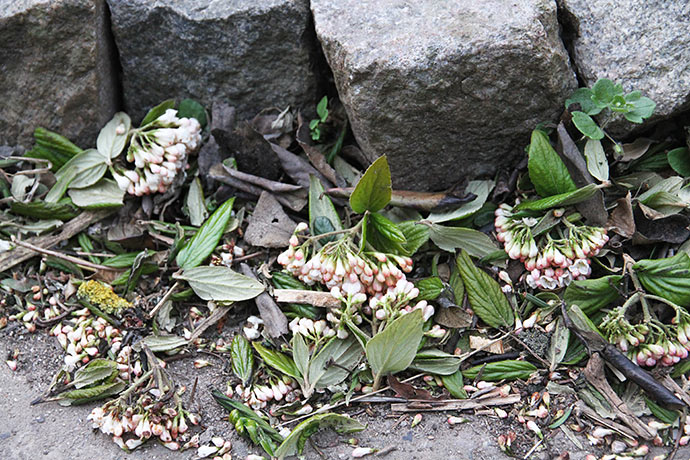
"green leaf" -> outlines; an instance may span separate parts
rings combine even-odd
[[[587,88],[578,88],[565,103],[566,109],[571,105],[576,103],[580,105],[581,109],[586,113],[590,115],[596,115],[604,108],[593,101],[593,93],[591,89]]]
[[[553,333],[551,337],[547,356],[550,363],[550,371],[553,371],[566,355],[570,336],[570,330],[564,325],[561,316],[556,321],[556,325]]]
[[[202,129],[206,126],[207,122],[206,112],[204,108],[200,103],[195,100],[191,99],[184,99],[179,103],[177,117],[194,118],[198,121],[202,128]]]
[[[464,381],[462,372],[459,370],[454,373],[449,375],[445,375],[441,376],[442,381],[444,386],[454,398],[463,399],[467,399],[468,396],[466,391],[464,389]]]
[[[300,381],[305,397],[310,397],[311,395],[306,388],[309,384],[308,375],[309,377],[309,367],[310,351],[304,339],[300,333],[293,334],[292,346],[293,350],[292,349],[293,360],[297,369],[302,377]]]
[[[434,300],[440,295],[444,288],[442,280],[438,276],[433,276],[418,281],[414,284],[419,290],[419,294],[416,298],[416,301],[427,300]]]
[[[252,342],[252,345],[266,364],[282,373],[302,381],[302,376],[292,358],[282,353],[265,348],[259,342]]]
[[[411,256],[423,245],[429,240],[429,231],[428,227],[415,221],[405,221],[397,224],[399,229],[400,229],[405,237],[406,241],[400,245],[401,253],[402,255]]]
[[[578,305],[586,315],[590,315],[609,305],[619,297],[619,292],[615,287],[622,281],[622,276],[618,275],[608,275],[600,278],[576,281],[572,282],[566,289],[563,298],[567,306]]]
[[[609,177],[609,165],[602,145],[600,140],[588,139],[585,145],[584,152],[587,163],[587,169],[591,175],[600,181],[607,181]]]
[[[130,253],[119,254],[114,256],[106,259],[101,264],[113,268],[127,268],[131,267],[139,253],[134,252]],[[149,251],[148,255],[152,255],[155,251]]]
[[[114,394],[121,392],[126,386],[123,382],[115,381],[116,382],[105,383],[100,385],[64,392],[59,395],[59,399],[69,400],[69,404],[75,405],[82,404],[105,398]]]
[[[77,146],[64,136],[41,127],[37,127],[34,131],[34,137],[37,144],[43,148],[53,152],[55,152],[68,159],[82,152],[84,150]]]
[[[248,340],[242,334],[236,334],[231,343],[231,348],[232,368],[233,372],[242,382],[243,386],[247,386],[251,380],[254,367],[254,362],[253,353]]]
[[[77,216],[81,212],[78,208],[74,206],[69,198],[65,198],[56,203],[48,203],[43,201],[39,201],[27,203],[17,201],[13,201],[10,205],[13,214],[40,219],[52,219],[67,220]]]
[[[366,427],[348,416],[332,413],[316,414],[300,423],[295,428],[276,450],[274,454],[279,460],[283,460],[285,457],[297,454],[301,454],[307,439],[313,434],[321,429],[329,427],[341,434],[356,432],[363,430]]]
[[[97,139],[97,150],[104,159],[106,164],[111,164],[113,159],[117,158],[121,153],[126,145],[131,125],[131,119],[125,112],[117,112],[114,116],[101,130]]]
[[[504,360],[475,366],[463,371],[463,376],[468,379],[472,380],[476,378],[482,368],[481,380],[488,381],[512,380],[517,379],[527,380],[537,368],[529,362],[516,360]]]
[[[72,384],[75,388],[80,389],[100,382],[118,374],[117,363],[114,361],[100,358],[91,361],[86,365],[76,371]]]
[[[305,397],[310,396],[314,389],[323,389],[340,383],[347,378],[351,371],[356,367],[360,360],[362,355],[362,349],[357,340],[352,335],[344,340],[335,338],[331,339],[313,358],[309,365],[308,376],[308,380],[310,383],[309,393],[305,393]]]
[[[166,110],[174,108],[175,104],[175,99],[169,99],[162,102],[158,105],[150,109],[142,121],[141,120],[140,126],[142,127],[152,122],[166,112]]]
[[[48,203],[55,203],[61,199],[64,195],[69,185],[74,179],[77,175],[78,172],[76,168],[72,167],[62,175],[59,178],[45,197],[44,201]],[[14,189],[14,187],[16,180],[12,183]]]
[[[660,420],[665,423],[672,424],[677,420],[679,416],[679,411],[666,409],[662,407],[648,397],[644,396],[645,402],[651,413]]]
[[[530,180],[535,187],[538,194],[543,197],[548,197],[573,191],[577,188],[570,175],[566,166],[551,145],[548,138],[544,132],[540,130],[533,130],[528,151],[528,167]]]
[[[323,186],[318,178],[314,175],[310,175],[309,202],[309,224],[312,235],[317,235],[331,231],[337,231],[342,230],[342,223],[330,198],[325,192]],[[322,225],[316,225],[317,219],[326,219],[331,225],[331,229],[327,229]]]
[[[199,227],[203,223],[208,216],[208,212],[205,205],[203,191],[200,180],[197,176],[190,184],[188,193],[187,195],[186,204],[188,211],[191,225]]]
[[[69,175],[73,174],[73,170],[76,169],[76,175],[69,183],[69,188],[83,188],[94,184],[100,180],[107,170],[107,166],[103,157],[94,149],[89,149],[73,157],[55,174],[56,180],[60,181],[63,175]]]
[[[493,327],[510,327],[514,322],[513,311],[498,283],[486,273],[474,265],[467,252],[463,251],[458,256],[456,261],[458,269],[461,274],[470,305],[475,313],[481,318],[483,322]]]
[[[579,111],[575,111],[571,114],[572,116],[572,120],[577,129],[588,138],[598,140],[602,139],[604,137],[604,133],[601,129],[591,117],[591,116],[585,113]]]
[[[392,185],[389,166],[385,154],[371,164],[357,184],[350,197],[350,205],[354,212],[362,214],[366,211],[375,212],[381,210],[390,202],[392,189]]]
[[[410,366],[411,369],[422,372],[438,375],[451,375],[457,372],[462,361],[459,357],[442,351],[437,349],[426,349],[418,352]]]
[[[690,177],[690,151],[687,147],[682,147],[668,151],[667,156],[668,162],[672,169],[679,174],[684,177]]]
[[[643,120],[650,117],[653,113],[657,105],[650,99],[646,97],[641,97],[631,102],[635,108],[631,111],[624,114],[625,118],[629,121],[635,123],[642,123]]]
[[[230,219],[234,201],[234,197],[221,204],[200,228],[198,232],[191,239],[180,251],[176,257],[176,261],[179,267],[183,269],[187,269],[199,266],[213,251],[218,244],[224,233],[227,224]]]
[[[324,96],[319,102],[317,105],[316,110],[317,114],[322,122],[325,122],[328,116],[328,110],[327,108],[328,104],[328,100],[327,96]]]
[[[423,335],[423,319],[421,310],[416,310],[398,318],[384,329],[369,340],[366,346],[366,356],[373,374],[379,381],[386,374],[399,372],[406,369],[412,362],[415,356]]]
[[[107,179],[102,179],[93,185],[82,189],[71,189],[68,193],[74,204],[81,208],[88,209],[95,209],[111,207],[118,207],[123,205],[125,191],[121,190],[115,181]]]
[[[574,205],[586,200],[594,195],[599,190],[596,184],[589,184],[571,192],[561,194],[548,197],[533,201],[525,201],[514,207],[515,211],[543,211],[552,208]]]
[[[483,233],[473,229],[458,227],[447,227],[432,223],[429,227],[429,235],[431,240],[440,248],[445,251],[454,252],[458,249],[465,250],[471,255],[480,258],[492,253],[498,249],[490,237]]]
[[[664,298],[680,306],[685,306],[690,305],[690,257],[684,252],[670,258],[650,260],[650,259],[638,261],[633,267],[640,281],[646,290],[650,293]]]
[[[454,209],[441,212],[431,212],[426,220],[436,223],[440,223],[452,220],[456,220],[464,218],[477,212],[486,202],[489,194],[494,187],[495,182],[491,180],[479,180],[475,181],[470,181],[465,189],[465,193],[471,193],[477,196],[471,202],[465,203]]]
[[[406,251],[404,247],[406,240],[405,236],[401,229],[394,223],[379,213],[370,213],[366,222],[367,227],[366,232],[366,238],[368,243],[378,250],[385,253],[404,254]]]
[[[557,428],[567,421],[567,420],[571,414],[573,407],[571,404],[565,411],[563,415],[554,421],[552,424],[548,425],[548,428],[553,429]]]
[[[618,87],[609,79],[601,78],[593,85],[592,90],[594,97],[603,104],[607,104],[613,100],[615,96],[622,94],[622,88]]]
[[[183,270],[181,274],[177,275],[173,275],[174,278],[186,281],[194,291],[197,296],[204,300],[209,300],[226,302],[247,300],[256,297],[264,291],[264,286],[258,281],[233,271],[230,268],[222,266],[201,266]]]
[[[135,350],[140,350],[143,344],[147,345],[152,352],[166,352],[175,350],[185,346],[189,343],[187,340],[182,337],[174,335],[154,335],[147,335],[142,341],[134,345]]]

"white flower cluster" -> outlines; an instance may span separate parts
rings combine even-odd
[[[117,353],[121,346],[123,337],[122,333],[119,329],[112,326],[105,320],[99,317],[93,317],[89,310],[85,308],[71,313],[75,317],[71,320],[65,320],[57,324],[51,329],[50,334],[55,336],[62,347],[67,353],[64,360],[66,370],[71,372],[81,363],[87,364],[90,359],[101,356],[100,350],[105,349]]]
[[[126,159],[135,165],[135,170],[123,170],[120,174],[113,172],[113,176],[121,189],[132,195],[140,196],[158,192],[163,194],[173,182],[179,172],[187,167],[187,156],[197,150],[201,142],[201,126],[195,118],[177,118],[177,110],[168,109],[165,113],[148,125],[136,131],[131,140]]]
[[[325,320],[314,321],[308,318],[295,317],[289,324],[289,328],[293,334],[299,334],[314,341],[316,341],[324,337],[329,338],[335,336],[336,332],[330,328]]]
[[[419,289],[415,287],[413,283],[403,278],[399,280],[394,287],[388,287],[385,294],[380,297],[373,297],[369,298],[369,307],[377,320],[381,321],[394,319],[399,316],[417,310],[422,310],[424,322],[434,315],[435,309],[424,300],[419,301],[412,305],[412,301],[419,295]]]
[[[234,389],[235,394],[253,409],[258,410],[266,407],[271,400],[280,401],[284,399],[289,403],[296,401],[301,394],[298,388],[297,382],[287,376],[264,384],[254,384],[245,388],[239,384]],[[228,388],[229,396],[232,396],[232,389]]]

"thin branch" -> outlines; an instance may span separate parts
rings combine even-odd
[[[108,271],[120,271],[121,269],[98,264],[87,261],[55,251],[37,246],[17,239],[13,235],[12,240],[13,244],[37,253],[55,257],[75,264],[81,267],[97,271],[101,270]]]
[[[165,294],[161,299],[151,311],[149,314],[149,317],[152,318],[155,316],[158,311],[165,303],[170,297],[172,295],[179,285],[179,282],[175,282],[168,290]]]

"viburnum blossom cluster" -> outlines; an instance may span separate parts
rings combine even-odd
[[[348,333],[342,322],[343,315],[349,315],[356,326],[363,321],[361,313],[382,322],[390,321],[403,314],[418,309],[422,310],[424,319],[428,320],[434,313],[434,307],[423,300],[414,302],[420,291],[404,275],[412,271],[413,262],[410,257],[387,254],[375,251],[359,251],[350,238],[343,238],[327,243],[309,257],[314,237],[308,239],[304,244],[300,244],[298,234],[308,229],[307,224],[299,224],[290,239],[288,249],[279,255],[277,260],[289,273],[308,285],[321,284],[330,289],[332,296],[357,309],[356,313],[339,309],[331,309],[326,318],[333,328],[337,330],[337,336],[342,339],[347,337]]]
[[[116,400],[101,407],[95,407],[87,418],[91,421],[94,429],[98,429],[105,434],[111,435],[114,442],[123,449],[131,450],[138,447],[149,439],[157,437],[164,446],[172,450],[180,450],[180,443],[186,441],[189,424],[197,425],[200,417],[183,409],[180,403],[176,408],[170,407],[163,407],[149,396],[143,395],[135,406],[125,406],[120,403],[121,399]],[[191,441],[186,445],[182,446],[183,449],[191,447],[198,447],[198,443]]]
[[[116,354],[121,346],[123,338],[121,330],[109,324],[105,319],[93,316],[87,308],[72,312],[72,318],[64,320],[58,323],[50,330],[50,334],[55,336],[62,347],[67,353],[64,359],[66,371],[72,371],[81,363],[88,363],[90,359],[101,356],[101,350],[111,351]]]
[[[525,280],[532,289],[554,290],[567,286],[574,280],[586,279],[591,273],[591,257],[596,256],[609,239],[604,228],[572,225],[565,219],[560,220],[566,226],[560,238],[552,238],[548,231],[536,239],[532,230],[540,221],[533,217],[525,217],[513,212],[513,207],[502,203],[495,211],[495,225],[498,241],[504,243],[504,248],[511,259],[520,260],[528,271]]]
[[[113,176],[121,189],[132,195],[140,196],[155,193],[164,193],[173,183],[179,172],[186,168],[188,155],[196,151],[201,144],[201,125],[195,118],[177,117],[177,110],[168,109],[165,113],[150,123],[134,131],[126,157],[127,161],[134,164],[135,170],[124,170],[119,173],[113,172]]]
[[[291,403],[299,399],[301,395],[297,382],[289,377],[285,376],[282,378],[272,379],[264,384],[255,384],[245,387],[239,384],[233,389],[238,398],[242,400],[253,409],[257,410],[265,408],[268,402],[285,400],[286,402]],[[227,395],[232,396],[233,392],[232,388],[228,388]]]
[[[600,329],[607,337],[608,341],[615,344],[622,352],[626,353],[630,360],[641,366],[653,367],[658,363],[667,367],[672,366],[681,360],[687,358],[690,351],[690,317],[686,314],[680,315],[680,320],[674,318],[675,327],[671,328],[655,320],[651,320],[645,323],[633,324],[625,317],[625,305],[614,309],[603,318]]]

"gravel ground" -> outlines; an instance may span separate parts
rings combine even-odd
[[[42,332],[26,335],[5,332],[0,338],[0,351],[3,355],[16,348],[20,350],[19,367],[14,373],[4,364],[0,366],[0,460],[68,459],[93,460],[177,460],[197,458],[195,450],[174,453],[153,442],[131,453],[122,452],[107,436],[91,430],[85,419],[93,406],[61,407],[55,403],[29,404],[48,388],[53,374],[60,368],[62,352],[55,340]],[[304,459],[348,459],[353,448],[345,442],[355,436],[361,446],[390,450],[385,456],[369,457],[390,460],[422,460],[443,459],[466,460],[500,460],[509,458],[498,449],[496,436],[512,427],[508,421],[490,417],[461,414],[469,419],[465,424],[450,426],[446,423],[447,414],[425,414],[422,422],[414,428],[410,427],[412,414],[403,420],[391,413],[389,404],[363,405],[352,407],[351,414],[368,427],[365,431],[348,436],[339,436],[327,430],[315,435],[305,449]],[[249,453],[262,453],[248,444],[232,430],[224,418],[227,414],[211,399],[210,388],[223,388],[228,377],[222,373],[223,364],[218,360],[211,366],[195,370],[190,359],[175,361],[169,367],[172,377],[189,388],[198,377],[196,397],[190,408],[200,411],[206,432],[204,436],[219,435],[231,441],[233,458],[242,459]],[[564,451],[569,451],[571,460],[582,460],[588,452],[582,451],[560,433],[544,443],[545,448],[529,458],[542,460],[553,459]],[[518,450],[525,453],[537,440],[526,436]],[[675,458],[682,460],[690,459],[690,451],[686,450]],[[583,445],[588,447],[586,440],[582,439]]]

